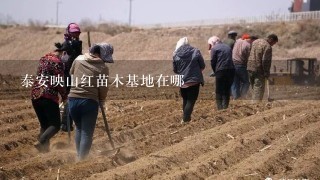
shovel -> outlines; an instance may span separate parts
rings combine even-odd
[[[116,148],[112,139],[111,134],[108,123],[106,117],[106,116],[103,105],[99,100],[99,104],[103,118],[104,123],[105,127],[105,130],[108,136],[110,143],[112,147],[112,150],[100,151],[100,154],[103,155],[110,155],[114,157],[118,154],[119,154],[120,150],[121,147],[124,147],[122,146],[121,146]]]
[[[104,123],[105,127],[105,131],[106,131],[111,145],[113,149],[114,151],[115,149],[114,142],[113,142],[110,131],[109,126],[107,121],[106,116],[104,109],[104,108],[101,102],[99,100],[99,104],[103,118]]]
[[[109,155],[111,154],[114,158],[120,151],[120,149],[122,146],[115,148],[115,146],[111,136],[111,134],[107,120],[104,108],[102,103],[99,100],[99,107],[100,107],[103,118],[104,124],[105,126],[105,130],[108,136],[110,143],[112,147],[112,150],[101,151],[100,154],[105,155]],[[100,92],[98,88],[99,98],[100,96]]]

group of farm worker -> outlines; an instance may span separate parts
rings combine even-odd
[[[76,81],[76,79],[81,79],[82,75],[90,76],[94,78],[101,74],[108,76],[109,70],[106,63],[113,63],[113,45],[105,43],[94,44],[90,49],[88,53],[82,54],[82,41],[78,40],[81,32],[79,25],[75,23],[71,23],[67,26],[63,44],[57,42],[55,51],[45,55],[40,59],[37,71],[37,77],[63,77],[64,86],[52,84],[37,78],[33,84],[31,93],[33,106],[40,123],[40,131],[37,142],[34,145],[38,151],[44,153],[49,151],[50,143],[50,139],[61,130],[68,131],[67,124],[70,124],[69,130],[73,130],[72,122],[73,120],[76,127],[75,134],[75,141],[78,161],[86,158],[91,148],[94,131],[98,114],[99,102],[103,104],[106,98],[108,90],[108,86],[97,86],[97,81],[92,80],[91,82],[85,81]],[[62,122],[61,120],[59,102],[59,94],[64,105],[64,109],[62,115]],[[74,82],[69,82],[71,74]],[[89,82],[94,88],[89,87]],[[69,84],[75,84],[75,86],[69,86]]]
[[[254,102],[261,101],[263,98],[265,86],[265,82],[269,77],[272,58],[272,46],[278,42],[278,37],[274,34],[269,35],[267,38],[259,38],[248,34],[244,34],[237,40],[237,32],[229,30],[227,39],[223,41],[218,36],[213,36],[208,39],[208,43],[211,62],[211,67],[213,72],[210,76],[215,78],[215,97],[217,108],[218,110],[227,109],[229,104],[231,94],[234,100],[241,98],[246,100],[246,95],[251,83],[252,89],[252,99]],[[183,99],[183,118],[181,122],[183,124],[191,121],[191,116],[194,106],[199,94],[199,87],[204,84],[204,80],[202,72],[205,68],[204,60],[199,49],[192,47],[189,43],[187,37],[182,37],[177,43],[173,58],[173,62],[174,72],[180,75],[183,75],[184,84],[180,87],[180,93]]]
[[[37,70],[37,77],[63,77],[63,85],[55,85],[37,78],[33,84],[31,95],[32,103],[40,124],[40,131],[37,142],[34,145],[38,151],[44,153],[49,151],[50,143],[50,139],[61,130],[64,131],[71,131],[74,129],[72,124],[74,121],[75,127],[75,142],[77,153],[77,160],[84,160],[88,155],[92,145],[94,131],[98,115],[99,103],[104,104],[108,90],[108,86],[97,86],[98,75],[104,75],[108,79],[109,73],[107,63],[113,63],[113,45],[106,43],[99,43],[92,46],[87,53],[82,54],[82,42],[79,38],[81,31],[79,25],[75,23],[70,23],[66,29],[63,43],[56,43],[54,52],[49,53],[40,58],[39,64]],[[262,100],[264,89],[265,79],[269,77],[272,55],[272,47],[278,40],[277,36],[273,34],[269,35],[266,39],[258,39],[245,33],[241,38],[236,39],[237,35],[236,31],[230,31],[226,40],[222,42],[219,37],[215,36],[210,37],[208,41],[209,49],[211,60],[211,65],[216,81],[215,97],[218,111],[219,110],[228,108],[231,93],[234,99],[245,97],[251,83],[253,90],[253,100]],[[200,85],[204,85],[204,80],[202,72],[205,68],[205,63],[200,51],[190,45],[187,36],[178,40],[173,56],[173,72],[182,76],[183,83],[180,88],[180,93],[183,100],[183,113],[182,124],[190,122],[193,109],[199,94]],[[63,113],[60,116],[59,98],[59,94],[64,105]],[[78,81],[75,79],[81,79],[84,75],[92,77],[91,81]]]

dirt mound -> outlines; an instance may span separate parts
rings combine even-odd
[[[275,33],[279,36],[279,42],[274,49],[274,59],[280,59],[300,57],[320,58],[319,50],[319,45],[320,36],[318,32],[320,28],[319,21],[300,21],[302,22],[282,23],[271,23],[218,26],[180,28],[154,29],[136,29],[131,32],[121,33],[114,36],[109,35],[107,31],[102,31],[91,32],[91,39],[92,43],[105,41],[114,45],[115,51],[115,60],[171,60],[174,48],[178,39],[184,36],[188,36],[191,44],[200,49],[206,59],[209,59],[209,55],[207,52],[207,39],[212,36],[216,35],[223,39],[226,38],[226,33],[230,30],[236,30],[239,34],[248,33],[256,35],[260,37],[266,37],[268,34]],[[37,60],[44,54],[53,50],[55,42],[63,42],[63,37],[64,29],[46,28],[38,29],[23,27],[10,27],[6,28],[0,28],[0,54],[1,60]],[[87,33],[82,32],[80,38],[83,42],[84,53],[88,50]]]

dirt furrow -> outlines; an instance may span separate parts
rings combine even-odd
[[[26,100],[1,100],[0,98],[0,106],[2,108],[0,109],[5,108],[15,105],[19,104],[23,104],[27,102]]]
[[[311,92],[307,91],[309,92],[293,93],[291,94],[287,92],[282,92],[287,94],[285,95],[281,94],[283,93],[279,93],[272,95],[271,94],[271,98],[278,100],[280,99],[281,100],[319,100],[320,98],[320,92]]]
[[[306,149],[306,153],[301,156],[296,156],[296,154],[291,153],[295,151],[291,147],[290,152],[291,158],[288,168],[290,173],[289,173],[285,171],[274,176],[272,177],[281,179],[279,178],[304,179],[318,179],[320,176],[320,155],[319,151],[320,147],[320,143],[316,143],[312,146],[307,148],[303,146],[304,149]],[[298,145],[300,146],[304,145],[304,142]]]
[[[31,120],[19,122],[15,124],[4,124],[0,129],[0,139],[7,138],[11,135],[17,133],[21,132],[25,132],[36,129],[39,129],[40,127],[38,119],[29,119]]]
[[[187,177],[192,177],[197,179],[206,178],[212,174],[216,174],[223,170],[229,171],[229,167],[234,165],[240,162],[249,156],[257,151],[257,149],[262,149],[272,144],[278,138],[284,135],[287,131],[282,131],[283,128],[290,132],[302,125],[299,119],[294,119],[290,118],[285,121],[276,121],[264,126],[258,128],[255,126],[255,130],[246,132],[243,134],[238,134],[240,129],[241,132],[242,125],[238,125],[238,127],[230,132],[231,137],[236,137],[234,141],[229,141],[228,143],[209,152],[200,156],[193,161],[188,162],[188,165],[185,165],[186,168],[181,170],[181,167],[174,169],[166,173],[170,174],[168,176],[162,175],[160,176],[169,179],[173,179]],[[317,119],[309,119],[302,123],[307,124],[317,122]]]
[[[36,142],[37,135],[38,131],[38,129],[34,130],[32,130],[31,133],[26,133],[24,138],[15,139],[14,141],[7,141],[7,147],[6,151],[3,151],[3,157],[0,158],[0,166],[5,165],[10,165],[10,163],[23,162],[27,159],[33,158],[39,155],[38,151],[34,148],[33,143]],[[51,141],[51,149],[55,150],[58,149],[58,150],[62,149],[67,148],[67,144],[68,140],[67,133],[62,132],[64,133],[59,132]],[[73,147],[74,145],[72,140],[72,143]],[[73,135],[72,133],[72,137],[73,139]]]
[[[144,103],[137,103],[136,107],[132,107],[129,109],[125,109],[126,105],[124,104],[118,105],[115,107],[112,108],[118,110],[117,112],[110,112],[110,114],[107,110],[107,115],[110,122],[111,123],[116,122],[114,123],[122,125],[124,124],[131,123],[135,119],[140,120],[136,123],[143,122],[147,122],[145,121],[150,120],[150,117],[159,115],[158,113],[159,111],[163,115],[170,113],[171,108],[177,107],[177,103],[173,101],[167,101],[169,100],[162,101],[158,101],[158,100],[153,103],[148,102]],[[108,109],[113,109],[111,108],[113,107],[108,107]],[[141,121],[141,119],[145,120]],[[121,130],[123,129],[118,129]]]
[[[49,172],[53,170],[55,171],[55,174],[58,168],[55,169],[51,167],[59,167],[66,163],[75,162],[75,158],[74,153],[66,152],[58,152],[54,153],[46,154],[41,154],[22,161],[20,161],[3,166],[2,175],[8,179],[23,178],[29,179],[33,174],[34,176],[34,172],[40,172],[47,171]],[[48,179],[48,176],[44,176],[43,179]]]
[[[216,178],[229,179],[233,178],[240,179],[246,179],[250,178],[257,179],[264,179],[268,177],[274,178],[274,176],[282,173],[284,176],[282,178],[289,175],[293,173],[291,165],[296,161],[294,160],[304,156],[308,149],[308,147],[312,147],[316,143],[320,142],[320,132],[317,131],[317,128],[320,124],[319,119],[315,117],[308,119],[307,117],[302,119],[295,117],[295,119],[289,118],[291,124],[293,120],[298,129],[293,130],[289,128],[283,128],[287,134],[283,134],[280,139],[273,142],[267,144],[266,147],[270,147],[264,151],[266,152],[260,152],[252,154],[250,157],[231,167],[220,173],[210,177],[210,179],[218,179]],[[316,122],[308,125],[309,122]],[[286,124],[286,127],[290,126],[290,124]],[[299,123],[301,119],[303,122]],[[319,115],[320,111],[316,114]]]
[[[31,109],[32,107],[32,106],[31,102],[22,102],[24,103],[15,104],[7,106],[1,108],[0,113],[1,114],[6,114],[15,113],[19,111],[27,109]]]
[[[180,115],[174,112],[171,116],[166,116],[162,119],[158,117],[151,121],[153,123],[147,123],[130,130],[119,132],[121,133],[114,133],[113,137],[116,143],[131,147],[133,146],[139,150],[138,155],[142,156],[158,150],[165,146],[169,146],[177,143],[183,140],[184,137],[189,136],[198,132],[204,130],[217,126],[229,121],[252,115],[254,113],[250,107],[246,106],[240,107],[236,110],[229,113],[229,111],[220,111],[218,112],[213,110],[213,105],[200,106],[203,108],[196,108],[194,113],[193,120],[189,125],[185,126],[179,124],[180,119]],[[105,135],[104,138],[95,140],[96,146],[102,145],[98,148],[102,148],[106,141]],[[101,133],[98,137],[103,137]]]
[[[49,168],[46,169],[40,172],[34,173],[29,176],[32,179],[55,179],[57,175],[57,169],[60,168],[61,176],[60,174],[61,179],[84,179],[92,174],[94,174],[114,169],[118,166],[121,165],[121,160],[117,160],[117,162],[115,162],[112,158],[104,156],[95,156],[93,159],[93,157],[87,160],[80,162],[75,162],[73,158],[69,161],[64,161],[63,163],[59,164],[50,164]],[[38,166],[43,166],[43,164],[33,163],[32,162],[31,166],[36,164]],[[65,159],[64,157],[59,156],[59,160],[61,161]],[[75,152],[70,158],[75,157]],[[54,169],[54,171],[50,171],[50,169]],[[57,161],[57,157],[56,156],[55,161]],[[51,161],[52,158],[47,159]]]
[[[94,140],[94,146],[92,149],[91,157],[95,157],[95,159],[90,158],[90,160],[86,161],[86,166],[80,165],[72,165],[72,169],[70,164],[64,164],[63,169],[68,172],[63,176],[66,178],[75,178],[86,177],[90,176],[93,172],[96,173],[102,172],[108,170],[115,168],[118,164],[115,165],[113,161],[110,158],[99,155],[99,163],[97,163],[97,150],[102,151],[106,149],[105,145],[107,144],[109,146],[106,139],[106,134],[105,136],[102,128],[94,135],[100,138]],[[121,148],[128,152],[128,147],[137,149],[137,144],[144,144],[143,142],[139,142],[140,139],[150,135],[157,131],[164,129],[165,125],[162,128],[158,125],[154,127],[154,131],[149,132],[150,128],[155,125],[153,124],[158,124],[158,120],[163,124],[169,124],[173,125],[165,119],[159,120],[160,117],[156,117],[156,119],[152,120],[151,123],[145,123],[150,125],[146,127],[138,128],[132,130],[131,136],[128,136],[128,142],[130,143],[124,144],[126,148]],[[43,177],[45,173],[47,175],[49,174],[53,177],[56,175],[54,173],[45,172],[40,172],[36,177]],[[120,159],[120,164],[124,164],[128,163],[126,157],[124,160]],[[81,171],[81,174],[75,172],[74,166],[77,166],[76,171]],[[139,151],[140,153],[144,152],[141,148]],[[129,158],[129,161],[132,161],[132,159]],[[115,138],[116,142],[117,144],[117,138]],[[162,147],[157,146],[158,149]],[[135,155],[130,158],[137,156]],[[103,159],[103,161],[100,160]],[[56,167],[51,167],[54,168]]]
[[[32,130],[28,131],[25,131],[9,135],[9,136],[2,138],[0,138],[0,149],[2,152],[7,151],[11,151],[17,148],[29,148],[25,146],[27,145],[31,145],[36,141],[39,131],[40,130]]]
[[[33,109],[25,109],[20,111],[8,114],[4,114],[0,115],[0,126],[1,126],[5,124],[11,124],[18,123],[25,120],[36,118],[36,115]]]
[[[134,136],[128,136],[128,142],[124,144],[120,144],[126,146],[120,151],[122,152],[124,148],[128,152],[128,148],[134,152],[130,153],[136,155],[132,157],[144,156],[152,152],[160,150],[161,148],[169,146],[177,143],[181,141],[186,136],[202,131],[199,129],[210,128],[208,125],[209,122],[201,121],[195,121],[194,125],[187,126],[177,125],[181,127],[176,127],[177,122],[170,120],[175,118],[166,117],[166,119],[161,119],[161,117],[157,117],[145,126],[142,128],[138,128],[130,130]],[[67,172],[64,178],[74,178],[87,177],[91,175],[90,173],[86,174],[85,172],[97,173],[101,172],[115,168],[115,165],[110,166],[110,159],[106,158],[100,156],[99,159],[104,158],[104,163],[96,163],[96,160],[89,158],[92,160],[87,161],[86,166],[80,166],[76,168],[77,171],[81,171],[84,173],[75,173],[74,166],[73,164],[64,164],[63,169]],[[95,132],[97,139],[94,140],[94,145],[92,151],[93,156],[98,150],[102,151],[106,149],[110,149],[110,146],[108,142],[105,134],[103,134],[103,129],[100,129],[99,132]],[[196,108],[195,113],[198,111],[209,113],[212,113],[212,106],[200,106],[203,108]],[[251,115],[252,108],[246,107],[242,107],[237,110],[246,110],[243,114]],[[50,173],[45,171],[38,173],[38,177],[42,177],[49,174],[52,175],[49,177],[54,177],[56,173]],[[176,131],[173,129],[180,129],[178,135],[175,137],[171,137],[177,135],[174,133],[169,133]],[[221,125],[221,122],[213,121],[211,125]],[[119,163],[123,165],[127,163],[126,159]],[[228,111],[220,111],[221,117],[224,113],[228,113]],[[209,116],[211,115],[203,113],[197,112],[205,116]],[[177,113],[173,113],[171,117],[177,116]],[[148,133],[150,128],[154,128],[152,132]],[[159,127],[158,124],[162,124],[163,127]],[[199,127],[197,127],[197,124],[203,124]],[[245,113],[246,111],[250,111],[250,113]],[[208,102],[208,103],[212,104],[212,101]],[[179,137],[181,140],[177,141]],[[167,128],[164,126],[169,126]],[[115,137],[115,134],[112,136]]]
[[[23,140],[12,141],[4,143],[4,146],[8,149],[10,149],[10,151],[15,150],[17,151],[16,147],[17,148],[19,149],[22,148],[23,144],[19,143],[23,141],[24,142],[27,140],[25,139]],[[17,133],[12,136],[16,137],[15,136],[19,137],[22,136],[21,133]],[[24,158],[20,158],[22,159],[16,159],[19,160],[22,162],[24,161]],[[26,148],[34,148],[31,146],[29,147],[25,146],[23,147]],[[9,138],[7,136],[6,140],[7,138],[9,139],[15,139],[11,137]],[[36,131],[32,134],[36,134],[37,133],[37,129]],[[30,136],[30,130],[28,133],[28,136]],[[32,138],[32,143],[34,140],[34,138]],[[109,164],[111,164],[113,163],[109,160],[110,161]],[[132,109],[133,112],[136,109]],[[148,104],[150,104],[149,102]],[[164,105],[163,107],[165,107]],[[4,162],[3,160],[2,162]],[[12,158],[12,155],[11,156]]]
[[[209,130],[200,132],[200,133],[185,139],[185,140],[172,146],[169,146],[157,152],[141,158],[134,162],[115,170],[110,171],[96,175],[91,177],[92,179],[99,178],[107,177],[111,179],[114,178],[120,178],[120,179],[125,177],[130,178],[140,177],[141,178],[149,178],[153,176],[162,172],[168,171],[172,166],[178,166],[193,159],[201,154],[211,151],[211,148],[218,148],[221,143],[225,143],[229,141],[229,138],[223,133],[216,133],[222,127],[217,127]],[[252,126],[258,127],[263,125],[268,124],[273,121],[278,121],[280,116],[282,116],[282,113],[294,113],[298,109],[299,109],[304,105],[297,105],[288,107],[281,108],[268,112],[262,113],[253,117],[249,117],[249,122],[246,121],[242,122],[243,124],[240,129],[236,126],[240,132],[244,133],[252,129]],[[231,122],[231,126],[235,125],[240,122]],[[127,172],[122,174],[116,173],[120,171]],[[223,127],[224,131],[230,131]],[[263,117],[255,118],[258,116],[265,116]],[[212,137],[214,133],[217,136]]]
[[[26,100],[30,99],[30,95],[26,93],[21,92],[5,93],[1,93],[0,91],[0,100],[19,100],[23,99]]]

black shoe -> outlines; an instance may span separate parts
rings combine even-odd
[[[68,132],[68,128],[66,124],[62,124],[61,126],[61,130],[65,132]],[[70,131],[73,131],[74,129],[72,125],[70,127]]]
[[[47,142],[43,144],[38,141],[35,143],[34,142],[34,147],[41,153],[45,153],[49,152],[49,148],[50,144],[51,143]]]
[[[180,124],[185,125],[189,123],[191,121],[187,121],[181,120]]]

